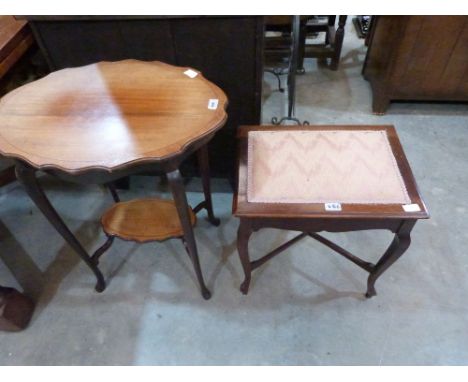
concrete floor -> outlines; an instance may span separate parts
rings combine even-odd
[[[362,40],[357,39],[353,26],[348,24],[340,69],[335,73],[307,59],[306,74],[298,78],[297,116],[314,124],[395,124],[432,218],[416,225],[410,250],[377,282],[377,296],[369,300],[364,299],[366,273],[311,239],[301,242],[254,273],[250,294],[246,297],[238,291],[243,274],[235,247],[237,220],[231,216],[232,196],[222,182],[215,184],[215,209],[222,222],[219,228],[212,227],[203,219],[199,220],[196,232],[204,275],[213,294],[211,301],[201,299],[191,265],[179,241],[141,245],[117,241],[101,263],[109,281],[109,288],[102,294],[94,293],[94,277],[32,204],[18,184],[11,184],[0,191],[0,282],[26,291],[37,300],[37,308],[29,328],[21,333],[0,333],[0,365],[215,365],[263,364],[299,365],[468,365],[468,264],[467,255],[468,231],[466,190],[468,186],[468,105],[432,104],[393,104],[385,116],[371,115],[371,91],[360,73],[365,53]],[[99,228],[99,217],[112,201],[100,187],[68,185],[44,177],[48,194],[59,211],[88,249],[93,250],[105,240]],[[326,234],[352,251],[375,262],[391,239],[390,233],[370,231],[350,234]],[[265,74],[264,122],[285,114],[285,96],[275,91],[274,78]],[[259,256],[293,235],[284,231],[264,230],[254,235],[250,252]],[[123,200],[154,193],[154,179],[133,177],[131,191],[123,192]],[[189,192],[189,199],[193,204],[202,199],[199,192]],[[197,191],[199,187],[194,181],[188,188]]]

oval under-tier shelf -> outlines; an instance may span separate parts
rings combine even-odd
[[[110,236],[116,236],[125,240],[140,242],[159,241],[170,238],[183,236],[183,230],[178,215],[174,200],[152,198],[146,198],[117,203],[104,213],[101,219],[102,226],[105,233]],[[196,221],[196,217],[191,208],[189,207],[190,219],[193,226]]]

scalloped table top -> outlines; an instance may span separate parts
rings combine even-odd
[[[18,88],[6,95],[0,102],[0,152],[3,156],[21,159],[38,169],[56,168],[72,173],[90,169],[102,169],[110,171],[142,162],[158,161],[182,153],[189,144],[220,129],[226,120],[227,97],[221,89],[204,78],[199,72],[192,70],[189,74],[197,74],[193,78],[184,73],[190,68],[173,66],[159,62],[148,62],[132,60],[114,62],[101,62],[81,67],[58,70],[41,79]]]

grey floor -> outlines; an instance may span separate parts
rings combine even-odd
[[[15,286],[38,299],[37,307],[29,328],[21,333],[0,333],[0,365],[71,365],[238,364],[371,365],[468,365],[468,231],[466,190],[468,186],[468,109],[467,105],[419,104],[393,104],[385,116],[371,115],[371,90],[360,74],[365,54],[362,40],[357,39],[353,26],[348,23],[340,70],[333,72],[311,60],[306,61],[307,74],[299,77],[297,116],[314,124],[395,124],[432,217],[417,224],[410,249],[377,283],[378,296],[364,300],[366,273],[314,241],[306,239],[255,272],[250,294],[246,297],[238,291],[242,273],[235,247],[237,220],[231,216],[231,196],[222,182],[215,182],[215,209],[223,224],[216,229],[200,218],[196,231],[203,271],[214,298],[206,302],[200,296],[191,266],[180,241],[141,245],[118,241],[103,260],[104,273],[110,281],[108,289],[101,295],[93,291],[94,277],[40,214],[16,183],[0,190],[0,284]],[[48,193],[67,223],[89,249],[95,249],[105,239],[99,228],[99,217],[112,201],[100,187],[66,185],[44,177]],[[391,239],[389,232],[369,232],[327,235],[356,253],[375,262]],[[285,97],[275,90],[274,78],[265,74],[264,122],[285,113]],[[275,247],[292,235],[284,231],[264,230],[256,234],[251,241],[251,252],[258,255]],[[155,192],[153,179],[133,177],[131,190],[123,194],[124,200]],[[193,204],[202,199],[195,181],[188,197]]]

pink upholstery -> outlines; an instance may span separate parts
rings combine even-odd
[[[248,186],[247,198],[248,202],[265,203],[318,203],[335,202],[357,204],[407,204],[411,202],[392,151],[385,131],[350,130],[346,131],[252,131],[248,133]]]

